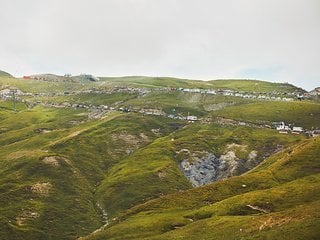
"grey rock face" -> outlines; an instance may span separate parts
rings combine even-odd
[[[199,186],[218,180],[230,177],[238,173],[239,169],[243,168],[244,161],[238,158],[233,151],[230,151],[225,154],[218,157],[213,154],[209,153],[205,156],[200,158],[194,156],[191,161],[188,159],[182,160],[180,163],[180,168],[183,173],[190,181],[195,187]]]

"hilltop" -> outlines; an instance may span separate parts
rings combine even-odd
[[[83,76],[61,76],[50,74],[42,74],[20,79],[4,75],[0,77],[0,238],[9,239],[95,239],[187,239],[258,239],[315,239],[319,234],[319,216],[316,211],[319,201],[319,165],[320,103],[309,97],[305,91],[293,85],[252,80],[230,80],[200,81],[173,78],[147,77],[97,78],[89,80]]]
[[[55,88],[59,85],[69,90],[97,88],[95,89],[103,89],[111,87],[131,87],[152,89],[155,88],[173,88],[196,89],[210,89],[229,90],[246,92],[269,93],[275,92],[280,93],[290,93],[301,94],[306,93],[306,91],[289,83],[273,83],[261,80],[239,79],[235,79],[213,80],[209,81],[197,80],[182,79],[170,77],[157,77],[137,76],[115,77],[99,77],[89,74],[82,74],[77,76],[73,76],[69,74],[65,74],[64,76],[46,73],[48,74],[41,74],[25,76],[21,79],[10,79],[11,83],[21,88],[26,91],[31,91],[36,83],[38,83],[39,90],[44,91],[51,91],[62,90]],[[4,76],[11,76],[10,74],[3,72]],[[46,85],[50,89],[45,89]],[[60,82],[57,86],[56,82]]]

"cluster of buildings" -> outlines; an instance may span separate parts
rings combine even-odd
[[[273,123],[275,127],[278,131],[280,133],[284,134],[288,134],[290,132],[294,134],[300,134],[305,132],[303,128],[302,127],[286,125],[285,122],[276,122],[274,123]]]
[[[14,89],[6,88],[1,90],[0,91],[0,99],[3,100],[8,100],[13,98],[15,94],[15,98],[17,98],[17,95],[21,95],[24,93],[18,89]]]
[[[198,117],[193,115],[184,116],[180,114],[178,115],[168,114],[170,115],[167,115],[168,118],[182,120],[186,120],[190,122],[198,121]]]
[[[171,90],[183,91],[181,92],[192,93],[196,93],[207,94],[218,95],[229,96],[240,97],[250,99],[270,100],[277,101],[291,101],[295,100],[295,98],[299,99],[301,97],[299,93],[291,93],[275,92],[277,91],[271,92],[251,92],[237,91],[226,89],[222,90],[220,89],[216,90],[210,89],[200,89],[180,88],[176,88],[178,89],[173,89]],[[282,95],[286,95],[287,96],[282,96]]]

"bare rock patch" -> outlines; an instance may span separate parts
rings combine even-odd
[[[50,193],[49,192],[52,188],[52,184],[49,182],[45,182],[41,183],[36,183],[30,187],[30,188],[32,192],[40,195],[46,196]]]
[[[43,162],[44,163],[56,168],[60,166],[60,163],[58,159],[56,158],[58,157],[52,156],[48,156],[50,157],[46,157],[42,160]]]

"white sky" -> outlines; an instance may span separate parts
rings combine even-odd
[[[171,76],[195,79],[240,78],[262,79],[277,82],[289,82],[309,90],[320,85],[320,0],[27,0],[0,0],[0,69],[17,76],[39,73],[76,74],[83,73],[90,73],[100,76],[145,75],[154,76]]]

